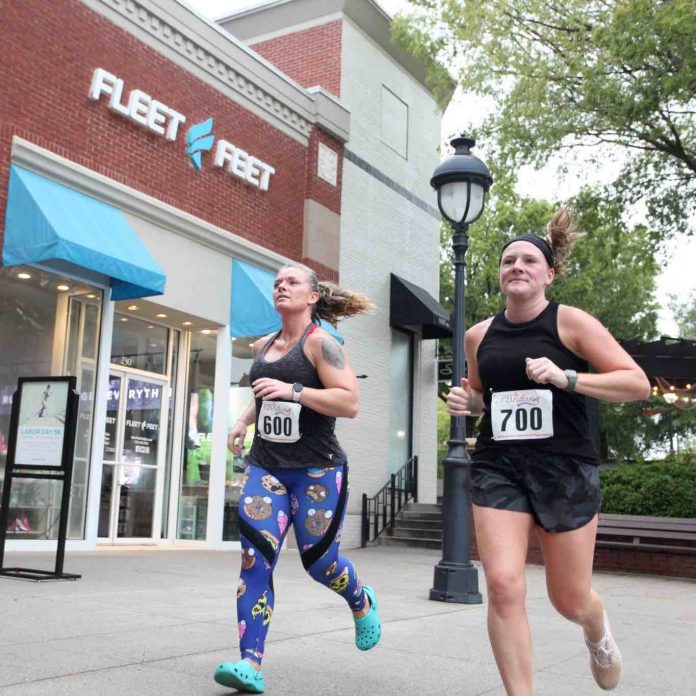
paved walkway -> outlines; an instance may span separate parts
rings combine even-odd
[[[216,685],[210,677],[217,662],[236,657],[235,589],[239,564],[238,553],[182,550],[139,550],[123,548],[68,553],[65,571],[82,573],[82,580],[38,583],[0,577],[0,696],[152,696],[216,696],[235,692]],[[294,551],[285,553],[276,572],[277,604],[267,644],[265,667],[268,695],[291,696],[400,696],[421,695],[504,696],[487,640],[485,628],[485,607],[438,603],[427,600],[438,552],[377,547],[349,552],[364,578],[378,591],[384,625],[382,644],[365,654],[354,648],[351,614],[341,600],[306,576]],[[696,692],[696,583],[684,581],[612,574],[596,574],[596,587],[605,597],[626,664],[624,680],[615,693],[630,696],[693,696]],[[592,681],[579,629],[557,616],[547,601],[542,569],[529,566],[529,610],[535,644],[535,696],[588,696],[602,693]],[[50,568],[54,557],[48,554],[6,554],[6,565]]]

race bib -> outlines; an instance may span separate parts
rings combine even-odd
[[[299,428],[299,419],[302,406],[298,402],[276,401],[263,401],[258,418],[258,432],[261,438],[271,442],[292,443],[297,441],[301,436]]]
[[[494,441],[517,440],[532,440],[549,438],[553,436],[553,405],[552,392],[547,389],[533,389],[527,390],[496,392],[492,394],[491,403],[491,421]]]

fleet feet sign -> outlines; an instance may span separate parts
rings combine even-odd
[[[109,109],[171,142],[177,141],[181,126],[188,121],[185,115],[138,89],[133,89],[126,93],[124,80],[101,68],[96,68],[93,75],[88,97],[94,101],[107,100]],[[189,127],[185,137],[185,153],[193,167],[199,171],[203,169],[202,153],[213,152],[213,166],[225,169],[231,175],[239,178],[263,191],[268,191],[271,177],[276,172],[273,167],[225,139],[217,138],[214,132],[214,118],[210,117]]]

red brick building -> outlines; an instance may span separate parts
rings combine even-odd
[[[102,543],[202,541],[215,545],[236,539],[236,508],[241,464],[226,451],[225,432],[237,409],[248,400],[249,339],[270,331],[277,320],[260,287],[285,260],[300,260],[316,268],[320,277],[338,280],[338,258],[321,248],[322,235],[339,238],[343,148],[349,133],[349,113],[327,91],[308,91],[226,32],[175,1],[13,0],[3,4],[0,49],[0,233],[4,261],[0,276],[0,476],[4,471],[12,395],[19,377],[75,374],[81,396],[68,535],[75,549]],[[8,539],[15,548],[48,548],[57,535],[60,489],[54,482],[26,479],[12,482]]]

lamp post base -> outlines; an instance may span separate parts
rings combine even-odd
[[[434,569],[434,587],[430,589],[429,600],[453,603],[476,604],[482,604],[483,600],[478,588],[478,571],[473,565],[454,564],[441,561]]]

